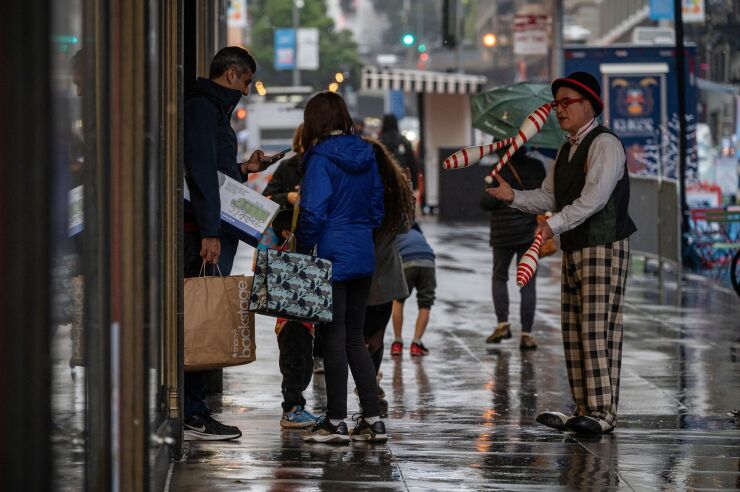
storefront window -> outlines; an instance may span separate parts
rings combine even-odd
[[[85,481],[86,443],[87,377],[84,328],[84,286],[83,263],[85,259],[83,194],[84,196],[85,146],[82,101],[85,65],[82,38],[82,6],[79,0],[67,0],[54,3],[51,39],[51,88],[52,100],[49,105],[49,115],[53,118],[52,155],[50,174],[51,202],[51,309],[52,414],[52,433],[50,437],[53,451],[55,478],[59,490],[83,490]]]

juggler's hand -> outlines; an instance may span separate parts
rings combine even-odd
[[[504,202],[508,204],[511,204],[514,198],[514,193],[511,187],[498,173],[495,177],[499,184],[499,186],[494,188],[486,188],[486,192],[491,196],[496,199]]]
[[[535,237],[538,233],[542,233],[542,243],[554,236],[553,232],[546,220],[545,220],[538,224],[535,230]]]

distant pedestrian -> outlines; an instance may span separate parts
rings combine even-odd
[[[603,109],[599,82],[586,72],[576,72],[567,77],[555,80],[552,84],[553,101],[560,127],[568,133],[567,141],[562,147],[541,188],[529,191],[514,191],[502,177],[498,176],[499,186],[488,190],[493,197],[528,213],[556,212],[549,219],[537,226],[536,233],[541,233],[543,241],[559,233],[563,255],[562,280],[562,330],[569,381],[576,408],[571,417],[559,412],[543,412],[537,418],[537,422],[556,429],[595,434],[610,433],[616,426],[622,352],[622,310],[629,260],[629,236],[637,230],[628,213],[630,189],[625,151],[618,137],[595,119]]]
[[[374,235],[375,251],[375,273],[373,277],[366,312],[364,328],[364,339],[374,363],[376,378],[379,379],[384,349],[384,339],[387,326],[391,317],[394,300],[409,296],[401,259],[396,241],[398,235],[408,231],[414,217],[414,200],[410,182],[396,163],[389,151],[379,142],[371,141],[384,188],[384,219]],[[381,415],[387,415],[388,404],[382,389],[378,385],[378,393],[381,409]]]
[[[410,178],[415,191],[418,187],[418,180],[419,166],[411,144],[407,138],[401,134],[396,116],[392,114],[386,114],[383,118],[379,139],[391,153],[396,161]]]
[[[435,299],[436,288],[435,255],[433,250],[426,240],[419,225],[415,223],[407,233],[400,235],[396,239],[402,259],[409,296],[416,289],[418,312],[413,339],[409,350],[411,356],[423,356],[428,355],[429,351],[421,341],[430,319],[430,312]],[[393,320],[394,340],[391,346],[391,356],[401,355],[403,350],[402,332],[404,319],[404,303],[408,297],[395,299],[392,314]]]
[[[512,337],[509,319],[509,304],[508,281],[511,262],[515,256],[517,264],[532,243],[537,222],[536,215],[529,214],[514,208],[484,192],[480,204],[483,209],[490,212],[490,244],[493,250],[492,296],[498,323],[492,334],[486,339],[486,343],[497,343]],[[508,164],[501,171],[502,178],[512,185],[512,189],[527,190],[539,188],[545,177],[546,171],[541,161],[527,156],[524,148],[520,148],[511,158]],[[521,296],[520,311],[521,333],[520,350],[533,350],[537,348],[532,332],[536,306],[536,275],[520,290]],[[499,186],[497,182],[492,187]]]
[[[331,92],[321,92],[309,100],[305,108],[302,144],[305,151],[303,162],[304,167],[297,238],[299,251],[307,253],[317,246],[318,256],[331,260],[333,265],[333,321],[321,326],[324,352],[327,412],[304,439],[309,442],[349,443],[350,437],[346,426],[348,362],[358,389],[362,413],[351,433],[351,440],[385,441],[387,437],[385,426],[379,416],[380,412],[373,362],[362,337],[367,301],[375,265],[373,230],[380,226],[384,215],[382,183],[372,146],[356,135],[353,123],[341,96]]]

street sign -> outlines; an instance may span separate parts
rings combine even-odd
[[[237,27],[242,28],[247,26],[247,0],[232,0],[228,2],[227,17],[227,27]]]
[[[705,20],[705,0],[683,0],[682,18],[685,23],[703,23]],[[650,0],[649,6],[650,10],[650,19],[655,20],[674,20],[674,0]]]
[[[526,15],[516,14],[514,22],[514,54],[519,55],[544,55],[548,54],[549,43],[548,32],[550,21],[549,16],[543,15]]]
[[[276,70],[292,70],[296,64],[296,34],[294,28],[280,28],[275,30],[274,35],[274,44],[275,54],[274,65]]]
[[[299,28],[297,34],[297,68],[303,70],[318,70],[319,66],[319,30],[316,28]]]

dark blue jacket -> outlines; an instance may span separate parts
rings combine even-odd
[[[192,93],[188,94],[184,106],[184,160],[187,184],[190,191],[191,204],[186,215],[186,222],[194,220],[201,237],[221,237],[220,200],[217,170],[241,183],[245,181],[237,162],[238,141],[230,123],[231,114],[242,95],[240,91],[228,88],[204,78],[198,78]]]
[[[406,234],[401,234],[396,237],[396,242],[398,246],[400,255],[404,263],[414,260],[419,260],[421,259],[435,261],[435,255],[433,250],[426,240],[418,224],[414,224],[410,230]]]
[[[304,174],[301,189],[299,224],[297,235],[300,251],[307,252],[318,244],[318,256],[333,261],[333,281],[372,276],[375,264],[373,238],[373,230],[379,226],[384,216],[383,188],[372,146],[357,136],[343,135],[328,138],[309,150],[304,156]]]

